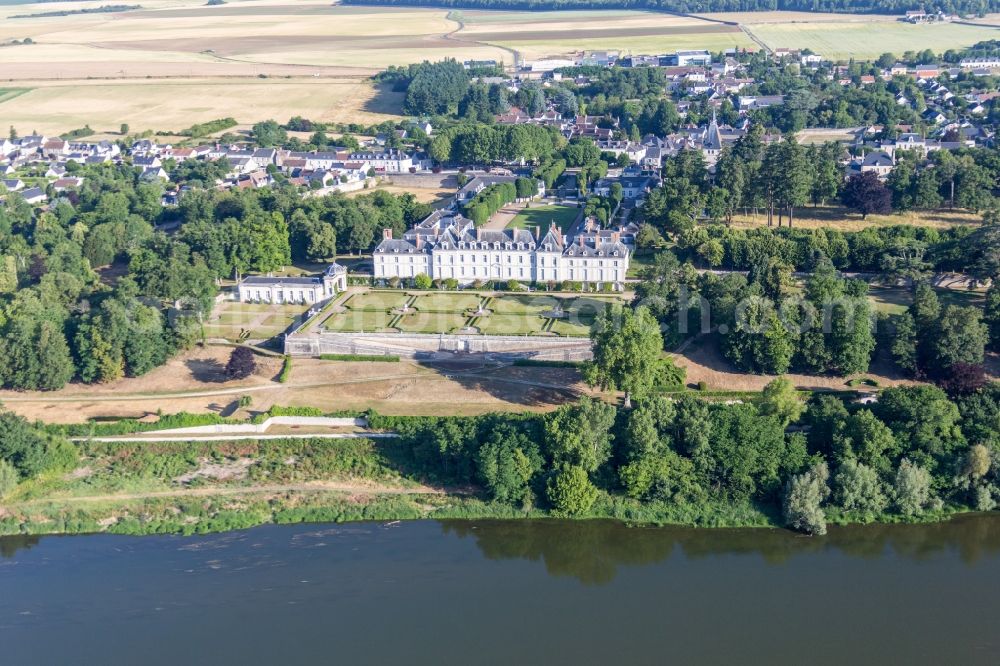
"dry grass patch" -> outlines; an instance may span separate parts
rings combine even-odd
[[[959,210],[911,211],[886,215],[870,215],[863,221],[860,215],[838,206],[824,206],[819,208],[805,207],[796,209],[793,226],[797,228],[830,228],[842,231],[859,231],[867,227],[880,226],[908,225],[937,228],[977,225],[982,222],[982,215]],[[766,226],[767,219],[763,210],[756,215],[738,215],[734,217],[734,226],[743,228]]]

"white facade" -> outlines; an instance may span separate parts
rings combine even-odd
[[[321,277],[277,277],[257,276],[247,277],[238,284],[238,296],[240,302],[255,303],[315,303],[326,300],[346,289],[346,269],[334,262]]]
[[[570,241],[553,226],[540,241],[528,231],[515,229],[498,231],[477,229],[463,216],[437,211],[399,239],[392,238],[391,230],[385,230],[383,240],[373,253],[374,277],[378,279],[410,279],[424,273],[433,279],[455,279],[461,284],[494,280],[526,282],[559,282],[566,281],[620,285],[624,282],[630,259],[630,251],[615,232],[582,233]]]

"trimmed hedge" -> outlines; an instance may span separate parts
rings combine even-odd
[[[292,368],[292,358],[289,356],[285,356],[282,369],[278,379],[279,383],[286,383],[290,379]]]

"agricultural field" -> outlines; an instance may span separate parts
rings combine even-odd
[[[490,335],[533,335],[587,336],[595,316],[609,303],[615,300],[615,296],[550,296],[542,294],[513,294],[434,292],[371,291],[354,295],[327,317],[320,326],[328,331],[366,331],[370,332],[393,331],[430,334],[456,332],[467,329]],[[555,310],[562,310],[564,316],[560,318],[547,317]],[[477,314],[480,304],[483,308],[483,315]]]
[[[522,209],[506,227],[510,229],[539,228],[542,235],[546,233],[553,221],[564,234],[568,232],[580,215],[580,208],[569,206],[551,205],[553,206],[538,206]]]
[[[246,338],[254,340],[268,339],[283,332],[308,310],[308,304],[299,305],[291,304],[282,305],[241,303],[228,301],[218,305],[205,323],[205,334],[207,338],[220,338],[232,341],[237,341]]]
[[[294,114],[321,121],[375,123],[394,117],[402,98],[402,94],[382,92],[368,82],[352,79],[281,79],[264,84],[237,78],[220,79],[185,79],[49,82],[36,82],[31,90],[7,100],[0,97],[0,117],[24,133],[36,130],[43,133],[59,133],[89,125],[97,131],[116,129],[123,123],[129,124],[132,130],[159,129],[177,131],[193,124],[230,116],[246,119],[276,119],[283,123]]]
[[[860,59],[873,59],[886,52],[900,53],[930,49],[939,53],[948,49],[966,47],[981,41],[1000,38],[1000,30],[991,27],[963,25],[949,23],[934,25],[913,25],[895,21],[868,21],[847,20],[840,22],[827,21],[811,22],[748,24],[747,29],[770,48],[808,48],[821,55],[835,60]]]

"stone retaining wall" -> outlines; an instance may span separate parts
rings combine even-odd
[[[593,358],[590,339],[540,336],[507,336],[444,334],[344,333],[324,332],[286,336],[285,341],[285,353],[294,356],[319,356],[323,354],[350,354],[396,356],[407,358],[428,357],[439,354],[486,354],[511,359],[527,359],[561,361],[581,361]]]

